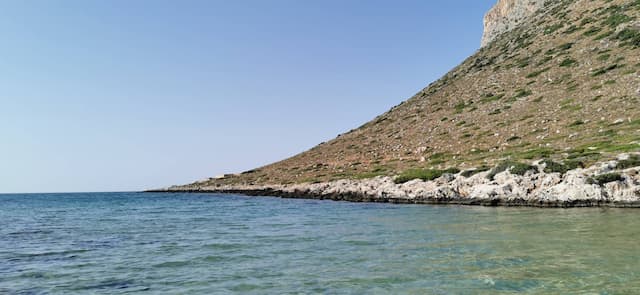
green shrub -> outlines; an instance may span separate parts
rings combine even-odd
[[[567,172],[568,168],[564,165],[560,163],[555,162],[551,160],[545,160],[542,162],[545,166],[545,167],[543,171],[546,173],[558,173],[563,174]]]
[[[640,166],[640,156],[638,155],[633,155],[628,159],[624,160],[620,160],[616,166],[616,169],[626,169]]]
[[[459,169],[454,167],[451,167],[444,170],[440,170],[444,173],[441,174],[455,174],[460,173],[460,170]]]
[[[589,17],[582,19],[582,20],[580,24],[582,26],[586,25],[587,24],[591,23],[595,21],[595,19],[591,17]]]
[[[585,122],[581,120],[577,120],[572,123],[567,126],[571,127],[577,126],[585,124]]]
[[[583,34],[585,36],[592,36],[596,34],[602,30],[602,28],[598,27],[590,27],[590,28],[586,30]]]
[[[607,67],[600,68],[596,70],[592,73],[592,76],[597,76],[602,75],[606,73],[615,69],[624,67],[624,65],[616,64],[614,64]]]
[[[597,41],[603,39],[612,35],[616,32],[612,30],[605,32],[595,37],[594,40]]]
[[[578,62],[574,59],[570,58],[566,58],[560,63],[560,67],[568,67],[573,65],[577,63]]]
[[[551,69],[548,67],[541,70],[537,71],[531,73],[526,76],[528,78],[534,78],[547,71]]]
[[[609,174],[604,174],[593,177],[588,179],[586,183],[593,184],[604,185],[604,184],[617,181],[622,181],[625,179],[618,173],[607,173]]]
[[[638,30],[626,28],[618,33],[615,37],[615,39],[625,42],[626,44],[630,44],[636,47],[640,46],[640,31]]]
[[[470,177],[474,175],[482,172],[489,171],[491,168],[487,166],[482,166],[475,169],[466,170],[461,173],[461,176],[466,177]]]
[[[457,113],[461,113],[464,109],[465,107],[466,109],[467,105],[463,100],[462,102],[460,102],[454,106],[455,112]]]
[[[572,48],[574,44],[575,43],[567,43],[560,45],[558,48],[559,50],[564,51]]]
[[[611,28],[615,28],[619,25],[630,21],[634,19],[633,18],[621,13],[614,13],[609,16],[604,22],[603,20],[603,25],[607,25],[611,27]]]
[[[420,179],[424,181],[430,181],[440,177],[445,174],[455,174],[460,172],[460,170],[456,168],[449,168],[444,170],[430,169],[414,169],[408,170],[397,176],[394,180],[395,184],[405,183],[412,180],[416,179]]]
[[[560,23],[561,24],[556,24],[545,27],[544,32],[545,36],[546,35],[553,33],[564,26],[564,25]]]
[[[575,25],[573,25],[568,28],[568,29],[563,32],[565,34],[570,34],[582,29],[582,27],[579,27]]]
[[[502,94],[494,95],[490,93],[488,94],[487,94],[483,97],[480,100],[481,103],[486,103],[494,101],[497,101],[503,98],[504,96],[504,94]]]
[[[500,164],[491,170],[487,177],[487,178],[493,181],[496,174],[509,170],[510,174],[523,175],[529,171],[537,172],[537,167],[530,165],[512,161],[505,161]]]
[[[519,163],[518,163],[510,168],[510,173],[518,175],[524,175],[526,172],[531,171],[538,172],[537,167],[531,165]]]
[[[546,173],[557,173],[564,174],[569,171],[575,169],[584,167],[583,163],[580,161],[572,160],[568,160],[562,163],[555,162],[551,160],[547,159],[542,162],[545,166],[544,171]]]
[[[521,158],[530,160],[535,159],[541,159],[546,158],[554,154],[555,152],[554,150],[550,148],[543,147],[541,148],[535,148],[524,151],[517,155]]]
[[[552,57],[554,56],[548,55],[544,57],[536,64],[539,66],[543,65],[554,58]]]
[[[532,91],[527,89],[518,89],[515,96],[516,98],[520,98],[528,96],[532,94]]]
[[[596,58],[600,61],[605,61],[609,59],[611,55],[609,54],[603,54],[599,56]]]
[[[525,57],[527,58],[519,59],[516,62],[518,67],[522,68],[526,67],[530,64],[531,58],[529,57]]]
[[[521,139],[521,137],[517,136],[513,136],[509,138],[508,137],[507,142],[509,142]]]
[[[563,163],[568,170],[573,170],[579,168],[584,168],[585,166],[585,165],[582,161],[576,160],[565,160]]]

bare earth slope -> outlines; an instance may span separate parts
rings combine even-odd
[[[571,1],[549,0],[537,12],[522,20],[516,28],[497,37],[443,77],[407,100],[371,121],[310,150],[276,163],[222,179],[211,179],[181,188],[253,185],[316,183],[346,179],[369,179],[379,176],[409,175],[453,167],[462,171],[475,167],[493,167],[505,161],[526,163],[541,159],[548,159],[571,166],[586,166],[615,158],[619,153],[640,151],[640,0],[583,0]]]

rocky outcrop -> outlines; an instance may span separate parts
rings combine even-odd
[[[499,0],[497,4],[488,12],[486,14],[484,18],[484,31],[481,43],[481,46],[484,47],[501,34],[510,30],[516,27],[523,22],[523,20],[531,15],[543,6],[546,0]]]
[[[462,204],[467,205],[561,207],[584,207],[601,206],[624,207],[640,207],[640,167],[614,171],[618,161],[604,162],[585,169],[574,169],[563,174],[543,172],[545,167],[542,162],[533,163],[538,167],[538,173],[530,171],[523,175],[510,174],[509,170],[496,174],[491,180],[487,176],[488,172],[481,172],[469,177],[460,175],[446,174],[432,181],[414,180],[397,185],[392,177],[379,177],[362,180],[341,180],[323,183],[312,183],[288,185],[245,185],[223,186],[203,186],[193,185],[172,187],[157,191],[166,192],[206,192],[239,193],[249,195],[339,200],[358,202],[378,202],[432,204]],[[600,183],[594,180],[599,175],[614,172],[621,177],[614,180]],[[629,155],[621,155],[620,159],[625,159]]]

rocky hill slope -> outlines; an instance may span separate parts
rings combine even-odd
[[[484,45],[481,49],[443,77],[404,102],[363,125],[300,154],[276,163],[228,177],[208,180],[172,189],[195,190],[204,187],[226,187],[249,185],[280,185],[389,177],[399,183],[417,178],[430,179],[451,172],[483,171],[507,163],[525,165],[543,159],[570,169],[588,166],[615,158],[619,153],[640,151],[640,0],[550,0],[545,2],[529,0],[501,0],[486,16]]]

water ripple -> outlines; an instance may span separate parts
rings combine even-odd
[[[640,233],[640,217],[636,210],[499,208],[367,204],[222,195],[109,193],[105,194],[68,194],[0,195],[0,220],[4,221],[0,231],[0,294],[83,294],[88,293],[239,294],[322,293],[425,294],[592,293],[598,294],[640,293],[640,258],[637,254],[637,238]]]

